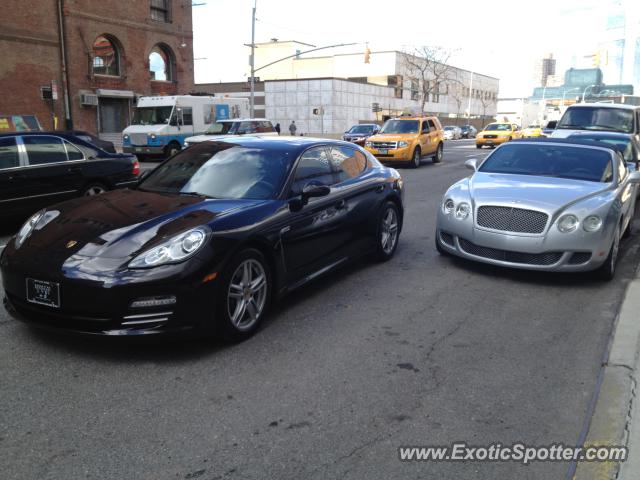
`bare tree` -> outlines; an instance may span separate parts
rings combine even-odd
[[[416,48],[410,52],[403,52],[402,57],[402,63],[408,75],[413,78],[418,80],[420,85],[421,99],[421,109],[424,113],[424,107],[430,96],[432,97],[447,93],[447,88],[456,77],[454,68],[448,64],[453,52],[442,47],[434,46],[423,46]]]
[[[463,102],[468,97],[465,93],[465,88],[463,83],[457,76],[450,85],[449,90],[449,94],[455,103],[456,107],[456,126],[459,122],[459,120],[462,109]]]
[[[495,97],[494,92],[488,91],[481,91],[479,96],[479,100],[482,106],[483,112],[483,122],[485,121],[484,118],[486,115],[486,111],[489,106],[495,103]]]

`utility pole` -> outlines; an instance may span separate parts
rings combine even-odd
[[[468,109],[468,120],[470,124],[471,110],[472,90],[473,84],[473,77],[474,73],[472,72],[471,71],[470,78],[469,92]]]
[[[254,60],[255,44],[255,30],[256,10],[257,0],[254,0],[254,5],[252,11],[252,33],[251,44],[250,67],[250,117],[254,119],[255,97],[255,64]]]

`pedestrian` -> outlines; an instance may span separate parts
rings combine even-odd
[[[276,133],[277,131],[278,135],[280,135],[281,129],[280,124],[278,123],[276,123],[275,128],[274,126]]]
[[[297,129],[297,127],[294,120],[293,119],[289,127],[290,134],[293,136],[295,136]]]

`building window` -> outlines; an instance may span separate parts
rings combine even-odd
[[[119,59],[119,53],[114,41],[105,36],[98,36],[94,42],[93,47],[93,56],[92,69],[94,75],[104,75],[119,76],[120,74]]]
[[[168,47],[161,45],[156,45],[151,51],[149,55],[149,65],[151,80],[162,81],[172,81],[174,80],[173,56]]]
[[[394,87],[394,97],[402,99],[402,95],[403,77],[400,75],[389,75],[387,81],[388,86]]]
[[[156,21],[168,23],[171,22],[171,17],[170,0],[151,0],[150,7],[150,13],[151,19]]]
[[[419,100],[419,81],[416,79],[412,79],[411,82],[411,100]]]

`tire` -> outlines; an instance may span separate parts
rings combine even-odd
[[[476,144],[476,148],[479,149],[483,148],[482,147],[482,145]]]
[[[174,142],[171,143],[165,147],[165,158],[169,158],[178,153],[181,149],[180,145]]]
[[[436,152],[433,156],[432,159],[433,163],[441,163],[443,158],[443,145],[444,144],[440,143],[437,148]]]
[[[410,164],[410,168],[419,168],[419,167],[421,163],[421,151],[420,147],[416,147],[414,150]]]
[[[376,251],[375,255],[377,260],[382,262],[390,260],[394,255],[397,248],[400,230],[400,217],[398,208],[394,202],[390,201],[386,201],[383,205],[380,211],[376,232]]]
[[[241,251],[232,258],[223,271],[216,300],[216,330],[225,341],[232,342],[242,341],[252,336],[258,329],[268,310],[270,303],[272,288],[272,278],[268,262],[263,254],[258,250],[251,248]]]
[[[620,227],[618,227],[615,232],[613,242],[607,258],[603,264],[595,272],[596,276],[601,280],[606,281],[611,281],[615,276],[616,266],[618,258],[619,249],[621,233],[620,232]]]
[[[83,189],[82,196],[94,196],[99,195],[106,192],[108,190],[107,187],[100,183],[93,183],[88,185]]]

